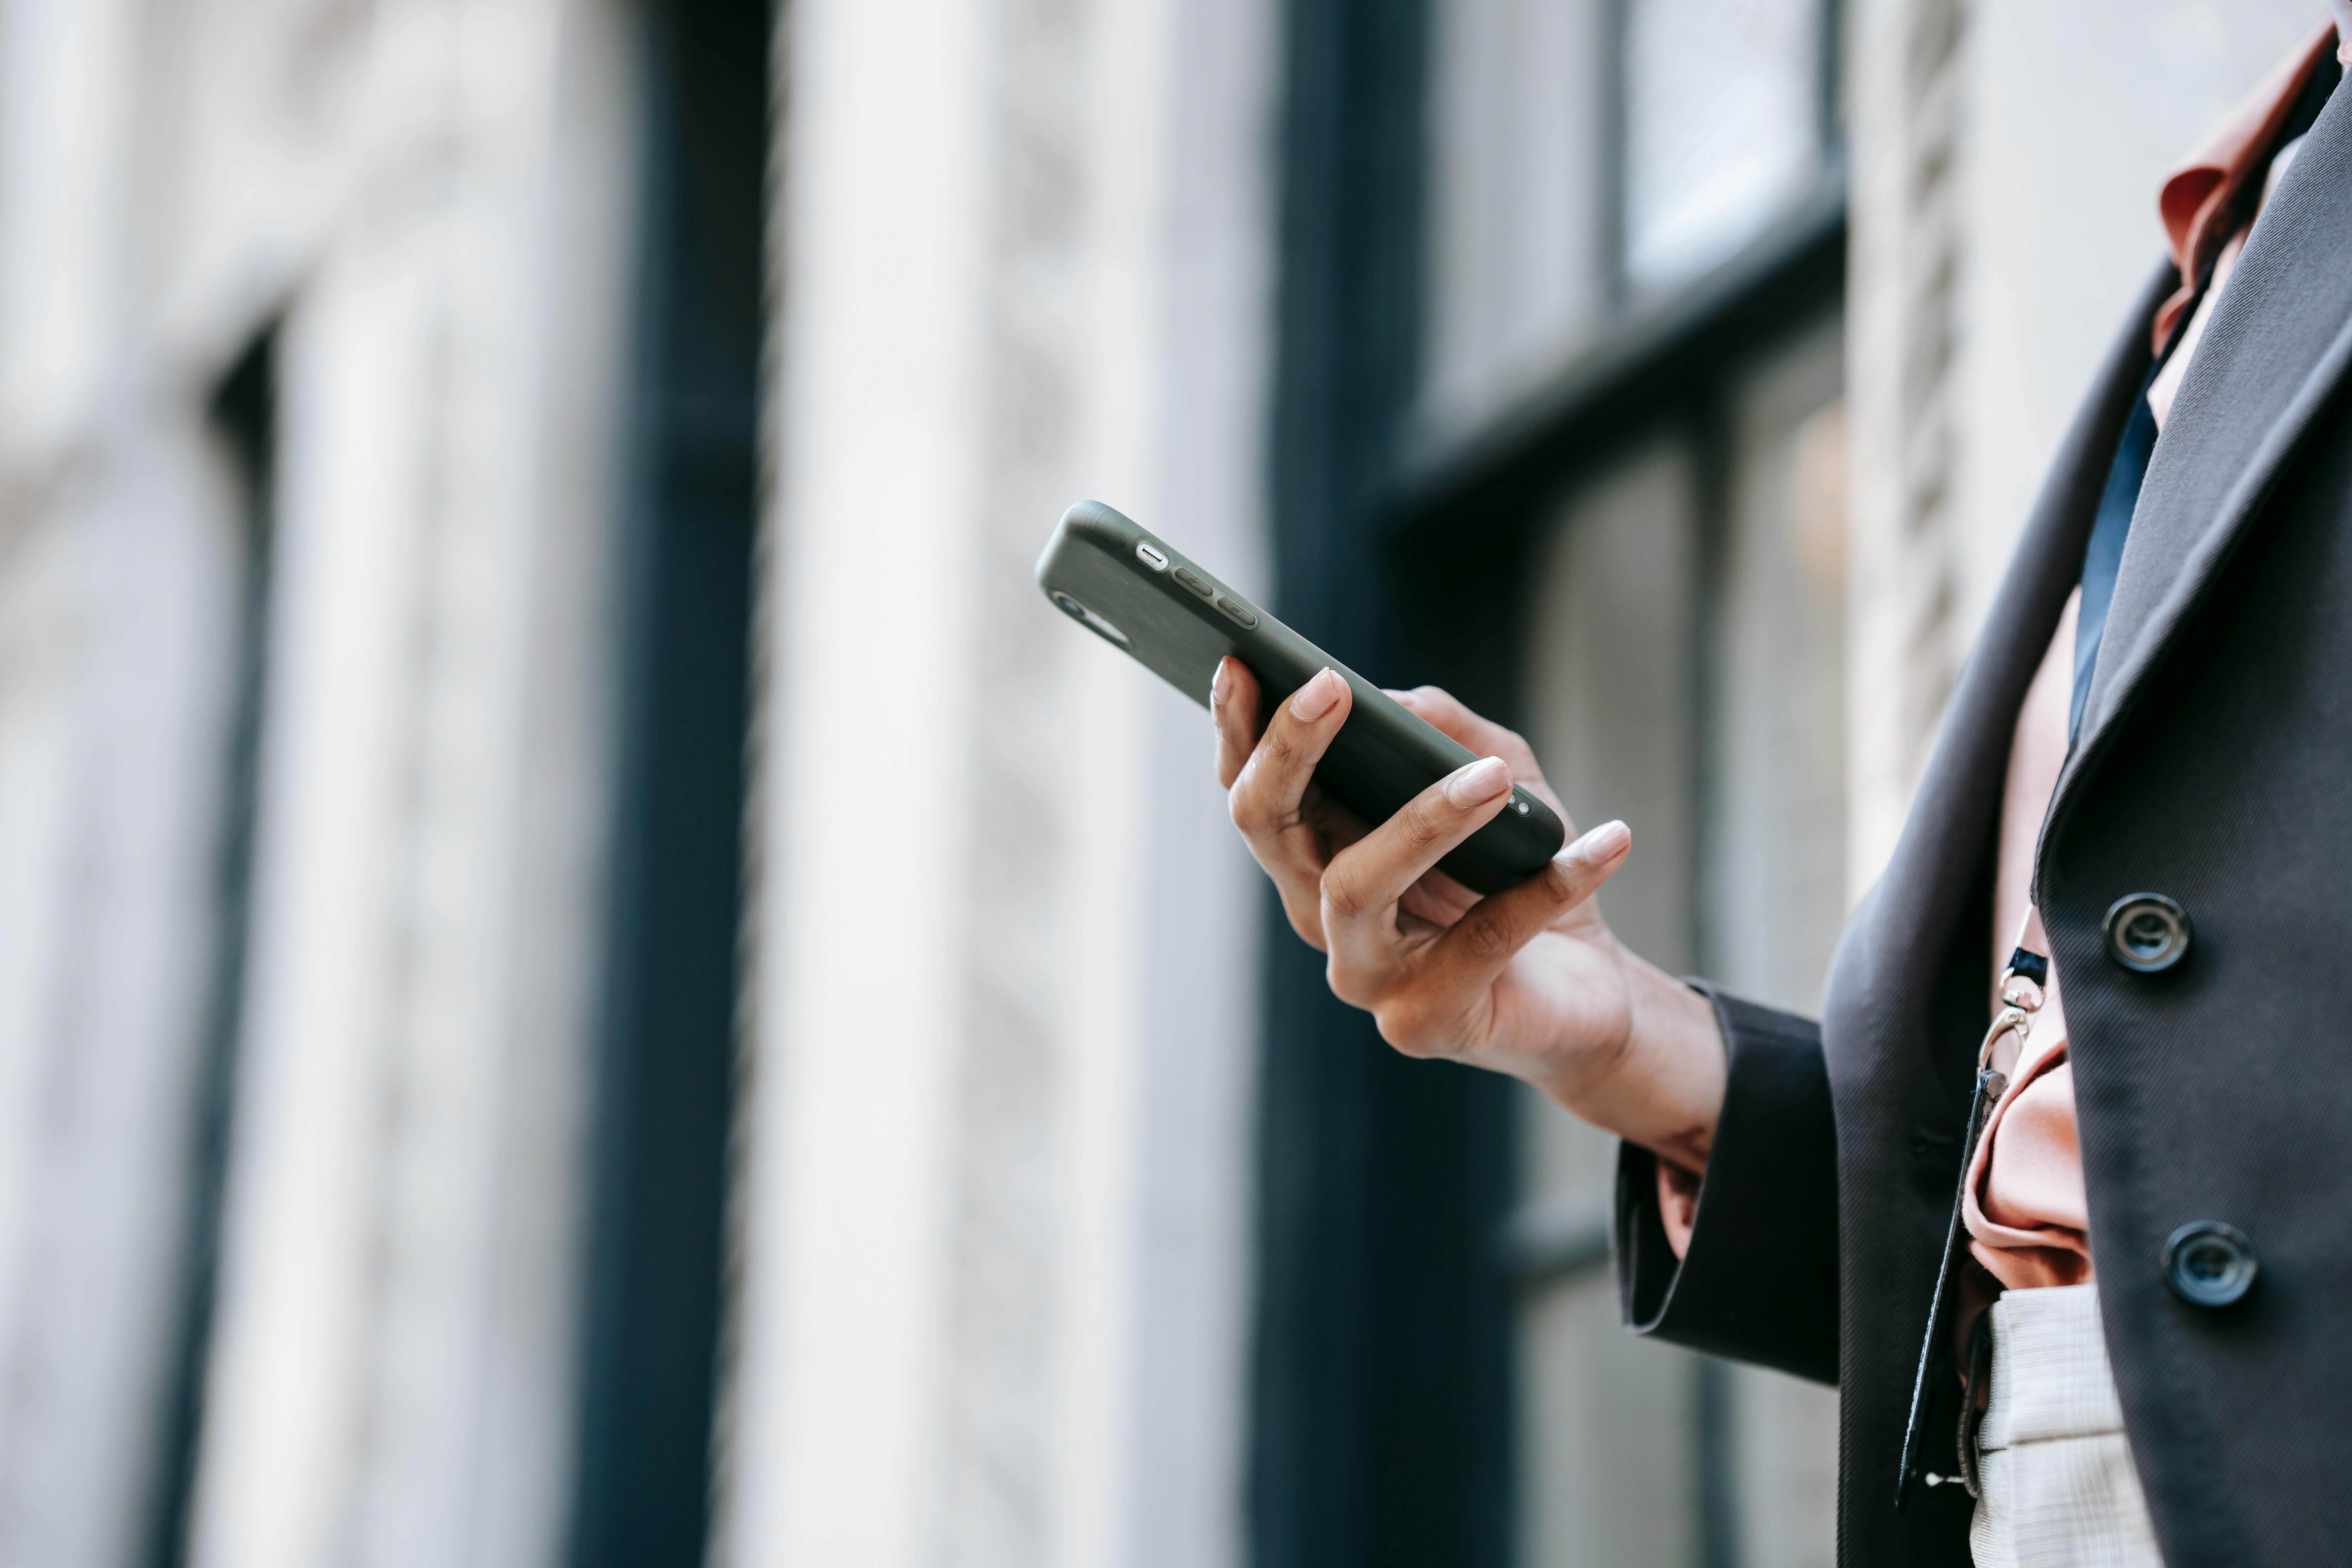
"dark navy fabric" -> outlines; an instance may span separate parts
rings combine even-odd
[[[2076,631],[2069,729],[2070,744],[2079,730],[2095,661],[2134,511],[2158,431],[2143,387],[2111,465],[2086,548],[2080,581],[2081,597]]]

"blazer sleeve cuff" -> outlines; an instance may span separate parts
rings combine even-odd
[[[1819,1025],[1694,984],[1714,1002],[1728,1053],[1726,1100],[1703,1178],[1689,1246],[1679,1260],[1670,1248],[1659,1213],[1655,1156],[1631,1143],[1621,1144],[1612,1237],[1622,1317],[1633,1331],[1723,1357],[1760,1364],[1825,1384],[1837,1383],[1839,1313],[1835,1128]]]

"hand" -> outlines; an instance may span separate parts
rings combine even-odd
[[[1347,682],[1327,668],[1297,691],[1258,732],[1258,684],[1244,665],[1225,658],[1212,689],[1218,768],[1235,825],[1276,885],[1293,929],[1328,957],[1328,980],[1338,996],[1371,1012],[1385,1040],[1410,1056],[1450,1058],[1524,1078],[1569,1110],[1694,1172],[1703,1170],[1724,1090],[1724,1051],[1711,1004],[1618,944],[1591,899],[1630,853],[1630,830],[1612,821],[1576,839],[1537,877],[1483,899],[1435,868],[1438,860],[1506,807],[1515,779],[1566,816],[1524,741],[1433,687],[1390,695],[1481,757],[1431,786],[1383,824],[1369,827],[1323,796],[1311,773],[1351,710]]]

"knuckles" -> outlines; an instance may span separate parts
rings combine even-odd
[[[1414,1058],[1451,1057],[1459,1050],[1458,1007],[1453,1000],[1395,971],[1350,960],[1335,949],[1327,956],[1326,983],[1337,998],[1370,1014],[1382,1038],[1398,1052]]]
[[[1335,949],[1328,953],[1326,968],[1327,985],[1335,996],[1351,1005],[1377,1012],[1381,995],[1376,975],[1363,967],[1349,960]]]
[[[1400,829],[1409,847],[1415,851],[1425,849],[1444,836],[1447,824],[1441,820],[1440,813],[1424,800],[1415,799],[1401,810],[1397,818]]]
[[[1508,958],[1520,943],[1507,921],[1490,911],[1481,910],[1465,917],[1457,928],[1456,940],[1466,957],[1483,966]]]
[[[1344,852],[1327,868],[1322,878],[1322,900],[1327,919],[1349,921],[1370,912],[1376,902],[1386,903],[1394,900],[1376,900],[1370,890],[1370,875],[1355,853]],[[1426,802],[1415,800],[1401,809],[1392,822],[1408,853],[1417,857],[1445,837],[1450,826],[1442,812]]]
[[[1260,837],[1276,833],[1288,823],[1292,815],[1276,801],[1259,757],[1253,757],[1244,767],[1228,793],[1228,814],[1234,826],[1247,837]]]
[[[1352,873],[1350,862],[1340,861],[1327,868],[1321,879],[1320,892],[1323,910],[1327,920],[1349,921],[1365,912],[1367,900],[1358,879]]]
[[[1372,1010],[1376,1025],[1384,1040],[1402,1054],[1418,1058],[1452,1056],[1460,1045],[1444,1024],[1444,1016],[1419,998],[1407,994],[1393,998]]]
[[[1250,770],[1246,768],[1227,793],[1229,816],[1234,826],[1246,836],[1261,831],[1266,824],[1263,803],[1252,788],[1253,777]]]
[[[1325,942],[1320,923],[1314,911],[1302,908],[1285,889],[1282,900],[1286,915],[1295,933],[1311,947],[1320,951],[1324,949]]]

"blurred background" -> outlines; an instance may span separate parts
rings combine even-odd
[[[726,1564],[1826,1568],[1837,1464],[1834,1394],[1624,1336],[1605,1251],[1613,1146],[1507,1082],[1395,1057],[1328,994],[1225,826],[1202,712],[1053,614],[1027,574],[1063,505],[1100,496],[1182,545],[1376,679],[1443,682],[1526,731],[1580,819],[1628,818],[1637,847],[1603,906],[1652,959],[1811,1009],[1844,912],[1886,856],[1943,701],[2064,423],[2159,246],[2157,180],[2324,11],[2312,0],[0,0],[0,1563],[58,1568]]]

